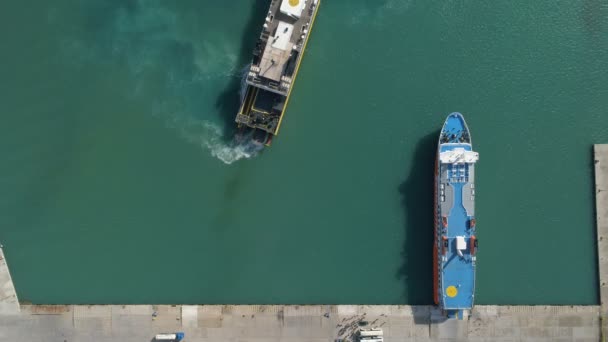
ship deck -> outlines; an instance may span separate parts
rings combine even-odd
[[[443,300],[445,309],[467,309],[471,308],[473,304],[475,268],[469,255],[471,246],[467,246],[467,250],[464,253],[464,257],[459,256],[456,249],[456,242],[457,236],[461,236],[465,237],[465,241],[470,241],[471,234],[468,226],[469,216],[462,200],[464,196],[463,191],[465,183],[451,183],[453,190],[453,205],[447,216],[449,224],[446,236],[448,240],[447,260],[443,262],[442,275],[442,285],[444,296]],[[455,295],[450,297],[454,290],[447,290],[452,287],[456,290]]]
[[[268,11],[260,38],[254,51],[254,57],[246,80],[247,86],[246,95],[242,101],[240,109],[235,120],[239,124],[277,136],[291,92],[314,21],[320,1],[316,0],[272,0]]]
[[[254,74],[250,74],[247,81],[250,84],[260,88],[286,95],[287,90],[280,86],[284,76],[291,77],[295,67],[296,61],[302,49],[305,36],[304,32],[308,29],[314,14],[313,7],[318,4],[318,0],[272,0],[261,38],[264,43],[263,49],[259,60],[254,60],[253,66]],[[285,10],[291,8],[300,16],[287,14]],[[291,1],[299,6],[290,6]]]
[[[440,263],[441,281],[441,292],[440,301],[444,310],[464,310],[472,308],[474,300],[475,284],[475,261],[474,250],[475,220],[474,196],[475,192],[474,185],[475,163],[478,156],[472,149],[468,128],[461,114],[454,113],[449,115],[441,131],[438,159],[440,167],[438,185],[440,189],[439,207],[441,219],[446,221],[441,233],[444,245],[444,252]]]

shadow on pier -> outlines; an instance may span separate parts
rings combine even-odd
[[[261,32],[268,9],[270,5],[270,1],[266,0],[250,0],[252,8],[251,13],[242,35],[240,48],[237,55],[237,67],[244,72],[244,68],[250,63],[253,57],[252,53]],[[217,98],[215,105],[224,123],[224,139],[231,142],[236,131],[235,117],[240,106],[241,96],[241,89],[244,75],[241,73],[237,73]]]
[[[433,305],[432,249],[434,224],[433,217],[433,189],[434,167],[439,130],[423,137],[416,146],[414,156],[409,162],[409,171],[406,179],[399,187],[404,214],[405,239],[402,252],[402,264],[397,273],[398,277],[403,280],[405,291],[404,295],[409,305]]]

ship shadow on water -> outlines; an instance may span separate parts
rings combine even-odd
[[[402,251],[402,264],[397,273],[397,277],[403,280],[404,286],[404,295],[409,305],[433,305],[433,294],[432,251],[434,222],[433,217],[433,189],[434,167],[439,130],[425,136],[417,143],[413,157],[410,161],[406,180],[398,187],[404,212],[404,219],[405,239]],[[428,324],[428,314],[414,312],[415,323]]]
[[[217,98],[215,105],[224,123],[225,130],[224,135],[225,142],[232,142],[237,131],[236,127],[235,118],[240,106],[242,89],[244,80],[244,75],[248,70],[247,66],[251,61],[253,57],[252,53],[261,32],[263,23],[271,1],[254,0],[250,0],[252,8],[251,13],[242,35],[240,48],[237,54],[236,64],[238,69],[242,71],[234,76],[226,87]]]
[[[597,39],[601,37],[603,32],[606,28],[605,19],[608,14],[608,2],[604,0],[585,0],[581,2],[581,17],[585,31],[591,38]]]

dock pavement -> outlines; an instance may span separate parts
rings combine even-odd
[[[0,315],[14,315],[19,314],[20,310],[19,302],[17,296],[4,254],[2,247],[0,245]]]
[[[559,341],[595,342],[599,340],[599,306],[475,306],[468,320],[434,321],[433,307],[428,306],[340,305],[313,305],[309,306],[281,305],[110,305],[58,305],[54,306],[36,305],[22,305],[20,315],[0,316],[0,341],[29,341],[108,342],[113,341],[132,342],[151,341],[156,333],[185,332],[185,342],[266,342],[270,341],[299,342],[357,341],[357,333],[360,327],[378,327],[383,329],[386,342],[399,341]]]
[[[596,212],[597,241],[598,263],[599,285],[603,339],[608,331],[608,326],[607,322],[608,318],[608,144],[596,144],[594,148],[595,184]]]

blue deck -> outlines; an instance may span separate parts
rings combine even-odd
[[[441,164],[439,174],[446,178],[438,181],[446,187],[451,187],[453,198],[447,200],[443,203],[450,203],[451,207],[445,212],[440,212],[440,216],[447,217],[447,228],[442,229],[441,235],[447,238],[447,249],[440,262],[441,282],[441,292],[440,301],[443,308],[449,315],[462,317],[462,311],[473,307],[475,284],[475,261],[471,252],[474,247],[471,238],[475,233],[475,227],[471,227],[470,221],[475,218],[467,210],[463,198],[470,196],[469,204],[475,200],[470,192],[473,191],[470,184],[475,181],[469,177],[475,175],[469,170],[475,166],[465,163],[458,164]],[[456,149],[472,150],[469,132],[463,117],[458,113],[453,113],[448,116],[444,125],[440,139],[439,152],[444,152]],[[466,250],[461,250],[462,256],[457,253],[457,236],[463,237],[466,244]],[[463,193],[466,189],[470,193]]]
[[[448,243],[447,261],[443,262],[442,286],[445,295],[449,286],[455,286],[457,290],[457,296],[451,297],[444,295],[444,309],[470,309],[473,305],[473,300],[475,277],[475,269],[470,256],[470,244],[468,243],[472,234],[468,227],[468,222],[470,218],[462,204],[462,194],[463,184],[453,184],[454,188],[454,205],[448,216],[448,227],[447,231]],[[456,248],[456,236],[464,236],[467,243],[467,250],[463,252],[464,256],[460,257],[457,253]]]
[[[452,113],[447,118],[442,128],[440,136],[440,152],[441,152],[458,147],[464,147],[471,151],[471,142],[469,130],[463,116],[459,113]],[[462,144],[462,146],[454,146],[450,144]]]

